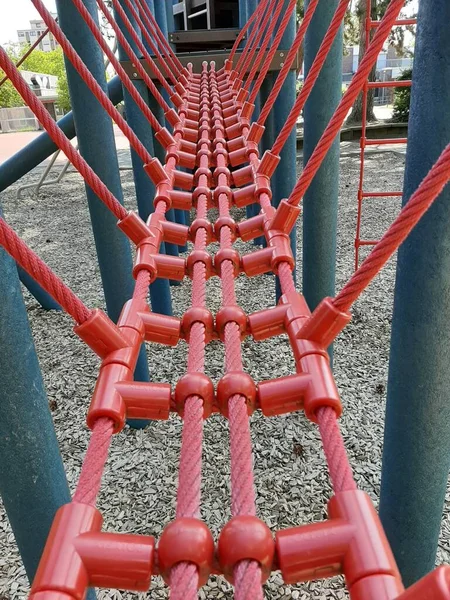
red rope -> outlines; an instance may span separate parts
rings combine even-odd
[[[278,75],[274,85],[262,109],[259,117],[257,123],[263,126],[274,105],[292,65],[297,55],[304,38],[308,26],[312,18],[319,0],[311,0],[305,12],[304,17],[282,67]],[[267,73],[268,65],[264,72],[260,72],[259,76],[254,87],[259,90]],[[250,102],[254,102],[256,98],[252,94]]]
[[[73,147],[68,139],[50,116],[42,103],[31,90],[20,74],[18,70],[12,62],[2,47],[0,45],[0,66],[7,74],[13,84],[26,103],[31,109],[45,129],[55,144],[60,148],[83,177],[86,182],[100,199],[119,220],[123,219],[128,213],[118,200],[114,196],[77,151]]]
[[[159,47],[167,52],[167,58],[170,59],[170,63],[173,67],[176,74],[178,74],[185,69],[184,68],[181,62],[174,52],[160,28],[155,18],[150,9],[149,5],[143,0],[137,0],[140,13],[146,17],[145,21],[149,28],[149,30],[154,30],[158,39]]]
[[[276,53],[284,33],[291,17],[292,10],[296,7],[296,2],[292,2],[282,20],[267,56],[264,60],[255,83],[253,86],[249,100],[250,103],[254,104],[261,86],[267,75],[269,68]],[[302,24],[299,29],[302,41],[303,37],[302,31],[306,30],[309,19],[304,26],[307,15],[308,15],[313,13],[318,0],[312,0],[307,9]],[[283,62],[282,70],[287,63],[288,66],[286,73],[287,73],[291,65],[289,62],[289,52],[285,62]],[[281,70],[275,82],[276,84],[281,74]],[[298,33],[297,35],[293,45],[295,44],[298,36]],[[297,52],[296,52],[291,62],[292,62]],[[272,87],[271,94],[274,89]],[[282,83],[285,82],[283,78]],[[270,106],[269,111],[270,113],[271,108]],[[265,104],[267,104],[268,98]]]
[[[377,28],[375,35],[356,72],[348,88],[322,136],[296,184],[289,198],[289,204],[298,205],[312,181],[341,127],[350,108],[356,99],[364,84],[373,65],[377,59],[379,53],[403,5],[404,0],[392,0]]]
[[[256,50],[255,40],[260,30],[260,25],[257,21],[253,26],[249,36],[247,42],[244,47],[242,53],[237,62],[235,69],[236,73],[242,78],[245,73],[245,70],[243,70],[243,66],[246,61],[248,56],[253,56]],[[263,19],[267,11],[270,0],[263,0],[260,5],[259,14],[259,20]]]
[[[120,3],[116,0],[112,0],[114,8],[128,31],[133,42],[142,54],[154,75],[156,76],[169,96],[173,93],[173,91],[140,38],[137,32]],[[97,0],[97,4],[101,7],[102,12],[106,15],[105,10],[108,14],[107,18],[114,30],[119,40],[129,57],[131,58],[136,69],[141,76],[145,71],[141,64],[139,59],[132,49],[116,22],[110,14],[103,0]],[[158,103],[163,109],[166,112],[171,109],[154,84],[152,82],[151,91]],[[125,0],[126,4],[136,21],[140,21],[139,16],[131,2],[129,0]],[[155,45],[144,28],[143,32],[149,44],[158,56],[161,57]],[[146,81],[151,80],[147,74]]]
[[[73,0],[73,2],[83,18],[98,43],[114,68],[121,81],[128,91],[133,99],[147,119],[154,130],[158,131],[161,127],[155,116],[134,85],[126,72],[112,50],[104,39],[99,27],[98,27],[82,0]],[[143,71],[147,79],[145,82],[148,87],[153,86],[157,92],[157,89],[147,74],[144,69]],[[137,64],[136,68],[139,72],[140,63],[136,55],[132,52],[130,59]]]
[[[274,7],[276,6],[277,0],[270,0],[267,7],[263,20],[258,28],[255,25],[255,35],[246,57],[242,61],[241,65],[236,67],[236,69],[239,73],[240,78],[244,79],[245,75],[249,68],[252,62],[258,54],[259,51],[258,46],[262,37],[265,32],[268,22],[274,11]]]
[[[161,95],[158,89],[147,72],[142,65],[141,62],[126,38],[115,19],[112,16],[103,0],[97,0],[97,5],[111,26],[117,37],[118,42],[122,47],[133,64],[133,67],[140,76],[157,101],[164,111],[168,111],[170,107]],[[127,17],[125,12],[119,4],[120,11],[118,10],[119,15],[134,41],[134,36],[137,37],[137,33]],[[156,65],[153,60],[149,60],[149,65],[152,72],[160,81],[167,85],[166,80]]]
[[[350,279],[335,299],[334,304],[340,311],[347,311],[403,242],[424,214],[430,207],[450,180],[450,143],[443,151],[438,159],[404,207],[396,219]]]
[[[264,8],[263,8],[267,1],[263,1],[257,4],[256,8],[239,33],[234,43],[229,56],[229,60],[233,61],[235,54],[239,47],[239,45],[244,38],[245,35],[250,27],[254,22],[258,18],[262,12]],[[247,43],[249,41],[247,38]]]
[[[296,125],[301,112],[310,94],[319,75],[344,19],[350,0],[341,0],[338,6],[328,29],[306,78],[303,86],[294,104],[286,121],[273,145],[272,152],[278,155],[289,137],[292,130]]]
[[[37,10],[45,23],[61,46],[65,54],[98,101],[111,118],[119,127],[129,141],[132,148],[145,164],[151,161],[152,157],[131,128],[117,110],[106,94],[90,72],[58,25],[50,14],[41,0],[31,0]]]
[[[156,40],[156,48],[154,51],[163,66],[166,73],[172,81],[173,85],[176,85],[177,81],[177,77],[180,73],[182,69],[182,65],[165,38],[156,22],[156,30],[153,26],[153,24],[143,6],[148,7],[143,0],[136,0],[138,9],[141,16],[136,14],[136,19],[143,35],[146,36],[150,32]],[[165,58],[160,54],[166,52],[166,60],[163,59]],[[161,47],[161,52],[157,49]]]
[[[0,243],[4,248],[24,270],[52,296],[56,301],[79,325],[89,318],[91,312],[77,296],[60,279],[25,243],[4,220],[0,217]]]

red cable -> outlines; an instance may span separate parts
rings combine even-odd
[[[430,207],[450,180],[450,143],[443,151],[437,161],[430,170],[427,175],[401,211],[396,219],[334,300],[333,304],[341,311],[347,311],[403,242],[424,214]]]
[[[171,61],[174,65],[175,72],[178,74],[185,69],[182,64],[176,55],[162,32],[158,24],[147,3],[143,0],[138,0],[139,8],[140,12],[147,17],[146,22],[150,21],[153,27],[154,31],[156,31],[159,42],[160,48],[165,48],[168,55],[171,59]]]
[[[253,27],[248,38],[247,42],[244,47],[242,53],[237,62],[235,69],[234,69],[238,75],[241,79],[246,72],[241,69],[246,60],[248,55],[253,55],[256,48],[255,44],[255,40],[260,30],[258,21]],[[263,0],[260,4],[259,12],[259,16],[261,20],[267,11],[270,0]]]
[[[69,287],[63,283],[59,277],[39,258],[0,216],[0,243],[7,252],[65,311],[80,325],[90,317],[91,312]]]
[[[173,91],[140,38],[136,30],[118,0],[112,0],[114,8],[128,31],[131,38],[136,46],[142,54],[154,75],[156,76],[170,97]],[[142,66],[139,59],[130,46],[117,23],[109,12],[103,1],[104,0],[97,0],[97,3],[113,28],[120,42],[131,59],[138,72],[142,75],[145,70]],[[151,91],[158,103],[163,109],[165,113],[171,109],[154,84],[152,84]],[[129,0],[124,0],[136,20],[140,20],[138,15],[132,4]],[[161,56],[153,42],[145,30],[143,32],[152,48],[159,57]],[[150,79],[147,74],[146,80]]]
[[[296,184],[289,198],[289,204],[298,205],[318,170],[341,127],[349,110],[362,88],[373,65],[377,59],[379,53],[403,5],[404,0],[392,0],[377,28],[375,35],[354,76],[347,91],[344,95],[335,112]]]
[[[114,106],[107,95],[92,75],[67,38],[46,8],[41,0],[31,0],[37,10],[45,23],[61,46],[65,54],[98,101],[112,119],[119,127],[129,141],[131,146],[145,165],[152,159],[152,157],[136,135]],[[159,127],[156,131],[160,131],[161,127],[158,123]]]
[[[173,85],[176,85],[177,81],[177,76],[179,76],[182,66],[180,62],[177,58],[169,44],[165,44],[166,40],[159,27],[155,30],[143,6],[146,3],[142,0],[137,0],[137,6],[142,19],[136,14],[136,20],[138,23],[142,33],[144,36],[147,32],[145,25],[148,27],[148,32],[152,33],[153,37],[156,39],[157,45],[154,51],[158,57],[168,76],[171,78]],[[167,51],[166,61],[158,50],[158,47],[161,48],[161,52]],[[175,57],[180,64],[181,68],[176,64]],[[161,36],[164,41],[163,43],[161,40]]]
[[[344,19],[350,0],[341,0],[338,6],[328,29],[306,78],[303,86],[294,104],[286,121],[273,145],[272,152],[279,155],[283,147],[290,135],[292,130],[296,125],[301,112],[311,92],[324,64]],[[275,93],[276,83],[273,90]],[[278,91],[274,96],[278,95]]]
[[[141,111],[147,119],[154,130],[157,132],[160,125],[155,116],[134,85],[126,72],[112,50],[104,39],[100,30],[82,0],[72,0],[78,10],[103,51],[105,53],[120,79]],[[153,94],[152,86],[158,91],[144,69],[143,71],[147,79],[145,83],[150,88]],[[136,55],[133,53],[129,56],[132,61],[137,63],[136,68],[138,71],[140,64]]]
[[[284,16],[267,56],[265,58],[255,83],[253,86],[249,100],[251,104],[255,103],[258,94],[261,86],[267,75],[270,66],[279,46],[284,33],[291,17],[291,13],[294,9],[296,5],[296,1],[291,3],[293,6],[288,8],[288,10]],[[311,12],[311,17],[318,0],[312,0],[310,4],[314,6],[311,10],[309,5],[300,29],[302,29],[307,15]],[[289,59],[289,54],[283,64],[282,69]],[[289,71],[290,64],[289,62],[288,69]],[[306,30],[307,23],[304,28]],[[301,39],[304,37],[301,34]],[[281,72],[280,70],[279,77],[280,76]]]
[[[126,210],[94,172],[88,164],[83,158],[74,148],[68,139],[50,116],[42,103],[31,90],[20,74],[18,70],[12,62],[2,47],[0,45],[0,66],[7,74],[13,84],[26,103],[31,109],[45,129],[52,140],[64,153],[70,161],[83,177],[86,182],[100,199],[120,221],[128,214]]]
[[[249,28],[255,20],[260,14],[263,9],[264,2],[259,2],[251,16],[247,21],[244,26],[239,33],[233,45],[229,56],[229,60],[233,61],[235,55],[240,43],[243,39]]]
[[[242,61],[242,65],[239,70],[239,76],[242,81],[246,74],[249,69],[250,65],[257,55],[259,51],[258,46],[262,37],[266,30],[267,25],[271,16],[273,15],[274,7],[276,6],[277,0],[270,0],[264,17],[261,24],[257,30],[255,26],[256,33],[251,50],[247,54],[246,58]],[[238,70],[238,67],[235,69]]]
[[[275,53],[278,49],[278,45],[274,39],[273,43],[271,39],[276,26],[277,28],[277,36],[280,40],[291,17],[292,11],[296,5],[297,0],[289,0],[289,4],[284,16],[278,25],[278,21],[284,4],[283,2],[279,2],[272,16],[271,22],[265,34],[263,42],[260,47],[259,51],[252,65],[248,76],[245,82],[244,88],[249,92],[255,76],[261,64],[269,64],[266,66],[270,66],[269,57],[265,55],[269,42],[272,46],[271,50]]]

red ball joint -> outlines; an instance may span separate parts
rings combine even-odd
[[[229,414],[229,401],[232,396],[239,395],[244,397],[247,405],[247,411],[249,415],[253,413],[256,408],[256,386],[252,378],[247,374],[241,371],[230,371],[221,378],[217,386],[217,403],[221,413],[227,418]]]
[[[176,565],[182,562],[193,563],[198,569],[198,587],[203,586],[207,581],[212,569],[214,554],[214,543],[212,535],[205,523],[197,519],[184,517],[176,519],[165,528],[160,539],[158,547],[158,559],[160,572],[166,583],[170,584],[170,571]]]
[[[185,375],[177,382],[175,390],[175,402],[178,413],[183,417],[185,403],[188,398],[192,396],[199,396],[203,401],[203,417],[206,418],[211,415],[213,407],[214,395],[214,385],[209,377],[204,374],[196,372],[197,373],[189,373]]]
[[[234,322],[239,326],[240,335],[242,341],[247,335],[248,331],[248,319],[246,314],[241,307],[235,305],[231,305],[220,308],[216,315],[216,331],[220,339],[224,342],[224,330],[227,323]]]
[[[187,341],[189,341],[191,329],[194,323],[200,323],[204,325],[205,331],[205,342],[207,343],[213,339],[214,335],[214,319],[212,313],[207,309],[203,307],[190,307],[184,314],[181,321],[181,327],[183,335]]]
[[[233,572],[236,565],[243,560],[253,560],[259,563],[262,573],[262,583],[267,580],[271,572],[274,556],[275,546],[270,529],[259,518],[252,516],[238,516],[230,520],[223,529],[219,537],[218,544],[218,558],[220,566],[224,575],[227,580],[233,583]]]

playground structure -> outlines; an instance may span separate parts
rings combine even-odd
[[[262,598],[261,581],[277,568],[287,583],[344,573],[351,598],[449,598],[449,574],[444,566],[405,592],[379,520],[367,496],[356,489],[337,425],[341,407],[325,350],[350,319],[349,308],[404,239],[450,180],[450,148],[434,148],[433,167],[420,185],[410,185],[408,201],[398,218],[337,297],[314,300],[319,291],[304,277],[305,294],[313,313],[295,290],[292,274],[295,259],[289,242],[305,191],[329,186],[321,206],[305,207],[304,224],[320,224],[317,208],[333,218],[334,179],[328,162],[326,177],[317,176],[338,132],[404,2],[392,1],[350,86],[340,103],[313,152],[305,144],[306,166],[292,191],[274,194],[275,205],[271,206],[271,185],[281,191],[293,178],[292,130],[307,99],[321,93],[319,73],[342,21],[349,2],[329,3],[311,0],[299,29],[276,82],[258,116],[253,105],[266,76],[270,60],[260,62],[276,26],[276,37],[269,52],[275,52],[292,27],[292,1],[284,12],[282,3],[263,1],[250,19],[246,45],[235,62],[239,39],[222,69],[204,62],[200,74],[180,65],[143,0],[138,0],[138,13],[127,0],[123,2],[162,64],[170,65],[162,77],[119,2],[113,2],[118,20],[150,66],[178,111],[172,110],[122,38],[121,45],[139,71],[144,83],[131,84],[117,62],[114,66],[127,89],[128,124],[145,116],[154,128],[154,137],[137,136],[116,114],[39,0],[32,1],[94,94],[131,140],[140,217],[122,207],[106,174],[97,177],[43,110],[1,49],[0,64],[55,141],[63,149],[97,195],[115,215],[109,232],[96,231],[101,266],[101,233],[112,242],[115,220],[137,247],[134,290],[123,311],[117,296],[117,279],[108,297],[108,279],[104,262],[103,280],[110,319],[100,311],[90,311],[19,239],[4,221],[0,220],[0,241],[7,251],[77,322],[75,330],[103,361],[88,417],[92,438],[74,499],[59,510],[31,591],[34,598],[82,598],[89,585],[148,590],[152,573],[161,573],[170,585],[172,597],[194,597],[211,572],[222,573],[235,584],[237,598]],[[180,413],[184,421],[176,520],[165,529],[157,547],[152,537],[100,532],[102,518],[94,506],[111,437],[126,421],[168,418],[170,410]],[[256,408],[268,416],[302,409],[319,426],[334,490],[327,521],[292,528],[272,534],[255,515],[248,416]],[[202,420],[216,410],[230,420],[233,519],[223,528],[216,550],[209,530],[198,518],[200,497]],[[250,334],[256,340],[287,332],[296,361],[297,375],[256,384],[241,370],[240,339]],[[174,345],[181,339],[189,341],[188,373],[174,386],[132,380],[136,365],[146,379],[143,340]],[[234,280],[241,272],[250,277],[272,270],[278,275],[279,304],[274,308],[246,316],[235,303]],[[290,62],[314,18],[322,25],[306,43],[307,79],[292,107],[283,102],[293,91]],[[219,337],[226,346],[226,372],[216,389],[203,371],[205,343]],[[192,306],[180,320],[167,314],[170,301],[168,282],[188,275],[192,280]],[[99,30],[80,0],[61,4],[58,21],[69,36],[83,17],[93,35]],[[222,284],[222,307],[214,319],[205,304],[205,279],[219,274]],[[95,134],[101,137],[102,121],[94,98],[92,114],[85,106],[86,97],[72,91],[75,112],[97,122]],[[277,137],[260,159],[257,146],[274,105]],[[147,86],[174,130],[171,135],[137,94]],[[241,258],[232,246],[236,236],[248,241],[265,235],[267,246]],[[431,25],[439,26],[430,8],[422,8],[423,43],[443,43]],[[90,166],[99,159],[88,145],[92,132],[84,119],[76,124],[81,154],[91,151]],[[235,224],[229,208],[258,202],[261,212]],[[165,219],[168,209],[189,210],[194,205],[197,215],[188,228],[179,212],[176,224]],[[183,246],[189,241],[195,245],[187,260],[161,252],[163,245]],[[327,259],[318,252],[314,260],[315,284],[324,284]],[[430,411],[440,425],[423,427],[427,435],[441,435],[448,423],[443,412]],[[92,72],[94,40],[77,39]],[[53,483],[55,503],[68,501],[64,486],[57,477]],[[449,461],[436,455],[433,466],[442,489],[442,473]],[[22,539],[23,558],[34,544],[31,566],[43,546]],[[161,161],[151,155],[148,146],[156,140],[166,151]],[[439,522],[439,499],[429,498],[430,516]],[[23,507],[8,505],[11,521],[23,519]],[[210,206],[219,208],[219,218],[213,225],[207,219]],[[105,224],[104,216],[92,207],[93,225]],[[430,58],[418,50],[419,65],[429,74],[432,66],[419,63]],[[207,247],[213,239],[221,244],[213,259]],[[394,360],[401,361],[403,342],[398,338]],[[310,58],[319,37],[325,38],[316,58]],[[130,253],[117,241],[115,249],[122,258]],[[417,578],[417,571],[402,571],[405,580]],[[410,420],[415,407],[411,395],[407,395]],[[145,303],[150,282],[152,312]],[[438,91],[445,98],[445,77]],[[381,504],[388,521],[390,506]],[[304,271],[312,266],[304,254]],[[2,481],[2,490],[15,483]],[[421,447],[419,432],[413,441]],[[427,471],[428,487],[434,477]],[[47,460],[57,462],[52,451]],[[285,158],[289,170],[281,170]],[[407,345],[410,360],[413,344]],[[434,545],[429,531],[427,544]],[[401,444],[397,431],[394,442]]]

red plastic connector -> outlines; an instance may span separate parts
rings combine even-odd
[[[264,175],[271,178],[275,171],[280,161],[280,157],[267,150],[264,154],[259,165],[258,170],[258,174]]]
[[[104,312],[99,309],[94,309],[88,319],[83,323],[74,327],[74,331],[99,357],[103,359],[111,352],[128,346],[129,342],[117,326]]]
[[[216,273],[214,273],[212,256],[207,252],[203,250],[195,250],[191,252],[186,261],[186,268],[188,276],[191,278],[193,277],[193,273],[194,265],[199,262],[204,264],[206,273],[206,279],[208,279]]]
[[[300,207],[294,206],[290,204],[285,200],[283,199],[279,204],[272,220],[270,223],[270,229],[277,230],[289,235],[296,222],[297,219],[301,211]]]
[[[158,343],[169,346],[176,346],[181,336],[181,320],[176,317],[150,312],[147,310],[138,314],[143,323],[145,340],[151,342]]]
[[[196,306],[188,309],[184,314],[181,320],[181,327],[184,338],[189,342],[191,328],[194,323],[200,323],[204,325],[205,331],[205,342],[208,343],[214,338],[214,319],[212,313],[205,307]]]
[[[202,218],[196,218],[191,224],[189,230],[189,238],[192,242],[196,242],[195,241],[196,234],[199,229],[204,229],[206,233],[206,244],[209,245],[213,241],[215,241],[213,230],[213,226],[209,220]]]
[[[340,492],[330,499],[328,506],[330,521],[284,530],[276,534],[276,540],[278,561],[285,583],[291,583],[331,576],[344,573],[351,598],[375,600],[391,600],[398,597],[403,590],[397,567],[377,514],[367,494],[358,490]],[[384,595],[373,595],[375,589],[382,590]]]
[[[238,234],[240,238],[244,241],[249,241],[258,237],[264,235],[264,223],[265,219],[263,214],[259,214],[255,216],[238,223]]]
[[[218,383],[216,393],[216,401],[220,411],[224,416],[228,418],[229,412],[229,401],[232,396],[236,395],[240,395],[245,398],[247,407],[247,412],[250,416],[256,408],[256,386],[252,378],[247,374],[241,371],[230,371],[223,376]]]
[[[101,533],[102,517],[98,510],[86,504],[71,503],[61,507],[56,514],[31,590],[30,599],[37,600],[43,594],[57,593],[72,600],[81,600],[85,597],[88,587],[103,587],[142,591],[149,589],[154,557],[154,541],[152,537],[134,535]]]
[[[241,268],[240,255],[235,249],[231,248],[221,248],[216,254],[214,258],[214,268],[216,273],[219,274],[221,273],[221,266],[224,261],[229,261],[232,263],[235,277],[239,275]]]
[[[275,550],[275,545],[269,528],[259,518],[252,516],[237,516],[230,520],[222,530],[219,537],[217,550],[219,563],[225,578],[232,583],[234,579],[234,568],[241,560],[253,560],[259,563],[262,575],[262,582],[266,581],[271,572]]]
[[[351,320],[351,313],[347,312],[341,312],[334,306],[332,298],[328,297],[322,300],[298,333],[298,337],[314,341],[322,347],[326,349]]]
[[[250,165],[248,165],[236,170],[232,173],[233,182],[235,187],[239,188],[244,186],[252,182],[253,182],[253,167]]]
[[[191,396],[197,396],[203,399],[203,416],[206,420],[211,414],[213,409],[214,399],[214,386],[210,378],[202,373],[197,372],[193,373],[188,373],[185,375],[177,382],[174,395],[177,411],[183,417],[185,402]]]
[[[157,277],[160,278],[181,281],[184,277],[186,273],[186,263],[184,259],[180,257],[160,254],[156,254],[154,257],[157,269]]]
[[[248,319],[246,314],[240,306],[233,305],[223,307],[216,313],[216,330],[217,334],[222,341],[224,340],[224,331],[226,324],[232,322],[236,323],[239,327],[241,338],[242,341],[247,335],[248,323]]]
[[[231,241],[234,242],[237,236],[237,225],[233,218],[228,216],[220,216],[216,221],[214,225],[214,234],[216,240],[220,240],[220,232],[223,227],[228,227],[230,231],[231,235]]]
[[[170,583],[170,571],[176,565],[182,562],[187,562],[196,565],[198,573],[198,587],[203,586],[207,581],[211,572],[214,558],[214,543],[212,535],[206,524],[196,518],[179,518],[167,525],[163,532],[158,545],[158,560],[160,572],[166,583]]]
[[[165,181],[168,180],[168,176],[164,168],[160,162],[157,158],[153,158],[150,162],[144,165],[144,169],[154,184],[156,186]]]
[[[137,245],[144,239],[150,235],[150,229],[139,216],[135,211],[129,211],[127,215],[117,223],[117,225],[133,243]]]
[[[235,205],[239,208],[241,208],[257,202],[256,190],[256,186],[257,185],[253,184],[233,190],[233,201]],[[234,177],[236,170],[233,174],[233,180],[235,179]]]
[[[420,580],[400,596],[397,600],[450,600],[450,566],[440,566]],[[362,596],[355,596],[356,600],[362,600]],[[357,590],[357,584],[353,586],[353,591]]]

